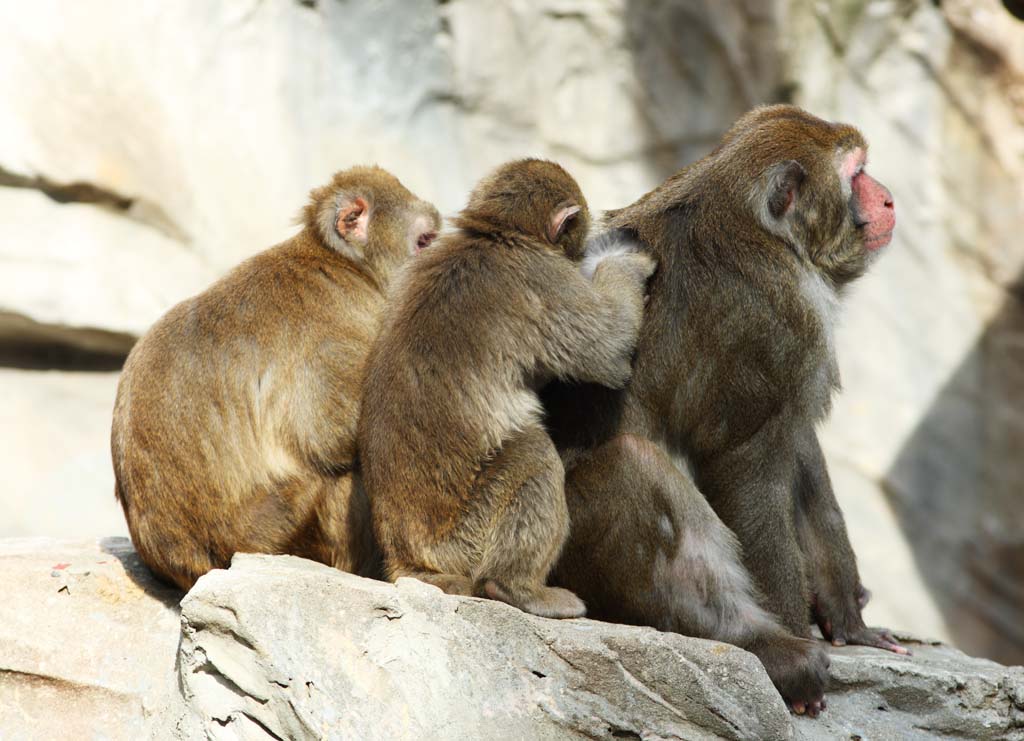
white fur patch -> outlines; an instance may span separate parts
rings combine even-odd
[[[839,310],[839,297],[833,288],[829,286],[819,272],[814,269],[806,269],[800,280],[800,291],[818,316],[825,334],[830,356],[834,354],[834,336]]]
[[[844,200],[849,200],[852,194],[852,178],[856,171],[864,165],[866,158],[864,150],[858,147],[853,150],[840,150],[836,152],[833,159],[835,168],[839,176]]]
[[[819,415],[829,408],[832,390],[838,386],[838,370],[836,357],[835,336],[839,310],[839,297],[836,292],[824,279],[817,270],[807,268],[799,283],[801,293],[819,320],[826,350],[826,357],[821,359],[815,373],[806,401],[810,404],[814,414]]]
[[[671,542],[675,537],[675,530],[672,521],[668,516],[663,514],[658,519],[658,527],[661,534],[665,540]]]
[[[674,451],[669,451],[669,459],[675,467],[678,470],[691,481],[695,481],[695,473],[689,458],[684,454]]]
[[[520,391],[508,393],[499,393],[490,399],[490,422],[488,426],[489,447],[498,447],[504,442],[507,435],[539,425],[543,415],[543,408],[537,395],[530,391]]]
[[[603,260],[613,257],[638,252],[638,244],[635,239],[623,236],[620,232],[610,230],[590,240],[586,245],[584,257],[580,266],[580,273],[591,281],[598,266]]]

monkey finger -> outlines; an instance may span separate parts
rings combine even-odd
[[[890,643],[883,647],[890,651],[901,655],[912,656],[913,654],[912,650],[908,648],[895,643]]]
[[[873,630],[880,639],[892,643],[898,643],[898,642],[893,633],[889,630],[885,628],[877,628]]]
[[[887,640],[885,641],[880,641],[877,647],[901,655],[912,656],[913,654],[912,650],[899,644],[894,640]]]
[[[806,704],[801,701],[796,701],[791,703],[791,707],[794,713],[798,715],[804,715],[806,711]]]
[[[891,632],[883,628],[876,629],[865,628],[848,637],[848,642],[857,645],[867,646],[889,651],[902,655],[912,656],[911,650],[899,644]]]
[[[811,718],[816,718],[824,708],[824,699],[810,702],[807,706],[807,713]]]

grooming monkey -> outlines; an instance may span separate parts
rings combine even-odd
[[[890,240],[895,221],[891,194],[865,172],[867,144],[856,128],[823,121],[791,105],[759,108],[739,119],[712,154],[681,171],[630,206],[607,214],[605,240],[633,239],[658,261],[629,386],[623,391],[553,384],[544,396],[551,433],[565,461],[572,532],[551,580],[585,599],[590,615],[731,642],[757,653],[780,692],[798,714],[822,709],[828,655],[808,639],[811,613],[828,639],[904,652],[888,631],[866,628],[860,613],[866,597],[813,425],[825,418],[839,381],[833,335],[839,296]]]
[[[244,262],[204,292],[170,309],[132,349],[121,377],[113,416],[112,451],[117,496],[124,510],[133,542],[143,560],[158,576],[187,590],[207,570],[227,566],[234,552],[287,553],[307,557],[360,575],[380,575],[379,556],[372,538],[366,497],[353,480],[360,387],[365,359],[376,333],[388,281],[412,253],[429,245],[441,225],[437,210],[408,191],[394,176],[377,167],[356,167],[336,174],[329,184],[313,191],[301,217],[302,229],[296,236]]]
[[[551,378],[573,378],[620,388],[630,376],[630,360],[641,320],[645,284],[655,261],[641,254],[613,254],[597,264],[591,282],[579,270],[589,223],[588,207],[576,182],[558,165],[540,159],[507,163],[477,185],[454,225],[457,230],[411,264],[393,290],[378,339],[368,359],[359,434],[361,467],[388,578],[413,576],[455,594],[473,594],[507,602],[525,611],[550,618],[584,615],[584,604],[568,590],[545,586],[568,532],[562,461],[540,421],[542,411],[536,391]]]

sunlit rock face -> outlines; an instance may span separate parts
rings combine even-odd
[[[969,657],[947,646],[900,636],[916,653],[911,657],[858,647],[832,648],[828,710],[818,719],[792,717],[755,656],[734,646],[636,626],[539,618],[494,601],[444,595],[436,588],[408,578],[394,585],[365,579],[293,556],[236,555],[229,569],[209,572],[186,594],[154,581],[125,538],[62,541],[40,538],[0,540],[0,580],[14,588],[0,609],[0,726],[5,738],[210,739],[340,739],[510,738],[553,739],[657,738],[770,740],[840,738],[959,739],[999,740],[1018,737],[1024,727],[1024,669]]]
[[[960,647],[1004,661],[1024,662],[1024,507],[1020,506],[1024,476],[1024,280],[1024,27],[996,0],[848,0],[826,3],[804,0],[620,0],[303,2],[71,4],[52,1],[1,7],[0,117],[0,382],[15,398],[0,415],[0,464],[8,475],[0,499],[0,534],[96,535],[126,532],[116,504],[106,434],[119,364],[132,343],[167,307],[200,290],[237,261],[288,236],[306,192],[336,169],[376,161],[449,214],[460,207],[473,181],[504,159],[532,154],[557,159],[578,177],[595,210],[627,204],[709,149],[733,120],[754,104],[787,100],[860,127],[871,143],[870,169],[895,195],[899,217],[895,238],[873,270],[848,295],[837,341],[845,388],[822,435],[866,584],[875,592],[868,620],[952,640]]]

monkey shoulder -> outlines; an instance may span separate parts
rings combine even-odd
[[[488,317],[496,319],[522,318],[522,311],[538,311],[541,307],[536,297],[538,287],[551,281],[552,260],[568,263],[567,258],[549,255],[514,239],[495,240],[482,237],[466,237],[450,243],[434,247],[422,254],[408,267],[399,292],[405,313],[418,313],[424,323],[433,320],[463,324],[473,318]]]

